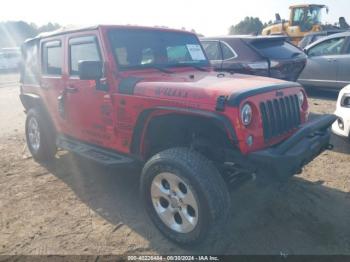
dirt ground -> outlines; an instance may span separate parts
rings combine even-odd
[[[334,150],[324,153],[305,168],[303,173],[282,187],[259,188],[253,183],[249,183],[232,193],[232,210],[226,235],[220,238],[208,240],[202,249],[181,249],[168,241],[157,231],[144,213],[138,195],[139,179],[137,170],[113,170],[100,167],[83,160],[74,158],[69,152],[59,152],[55,163],[49,166],[42,166],[32,160],[26,148],[23,128],[25,116],[18,97],[19,90],[16,83],[18,75],[0,75],[0,251],[0,255],[9,254],[173,254],[203,253],[234,254],[350,254],[350,145],[333,136]],[[312,91],[310,95],[311,113],[316,114],[334,112],[336,95],[332,93]]]

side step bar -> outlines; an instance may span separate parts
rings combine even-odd
[[[63,136],[58,136],[56,142],[57,147],[61,148],[68,151],[75,153],[83,157],[94,161],[100,164],[105,165],[119,165],[132,164],[136,161],[131,158],[125,156],[99,147],[82,142],[78,141],[74,139]]]

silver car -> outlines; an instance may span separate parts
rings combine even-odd
[[[321,39],[306,47],[304,50],[308,57],[306,65],[303,71],[299,77],[298,82],[305,86],[340,89],[349,84],[350,84],[350,31],[346,31],[346,32],[335,34]]]

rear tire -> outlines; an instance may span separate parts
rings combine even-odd
[[[54,159],[57,150],[55,142],[55,135],[53,130],[49,122],[45,121],[45,117],[43,115],[39,110],[33,108],[28,111],[26,121],[25,127],[26,139],[28,148],[32,155],[35,160],[39,162],[46,162]]]
[[[173,148],[161,152],[152,157],[145,165],[142,172],[140,189],[142,198],[147,212],[152,221],[159,230],[163,234],[172,241],[183,246],[191,244],[197,244],[207,238],[214,238],[217,234],[221,232],[228,217],[230,205],[230,197],[227,186],[218,171],[209,160],[197,152],[186,148]]]

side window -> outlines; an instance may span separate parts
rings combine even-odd
[[[39,80],[40,70],[38,57],[39,57],[38,51],[39,49],[39,43],[36,41],[30,41],[32,42],[25,43],[22,47],[22,65],[20,69],[21,78],[21,82],[25,84],[38,84]]]
[[[226,60],[231,59],[237,57],[237,55],[234,51],[231,46],[230,46],[226,43],[225,42],[221,42],[221,44],[223,59]]]
[[[309,56],[317,56],[332,55],[336,55],[341,54],[342,48],[344,44],[345,40],[345,38],[343,37],[341,38],[336,38],[330,39],[320,43],[317,45],[311,48],[308,53]]]
[[[43,45],[43,59],[42,70],[43,74],[50,75],[61,75],[62,71],[63,54],[62,51],[61,41],[54,40],[56,41],[45,42]]]
[[[94,36],[87,36],[89,37],[85,37],[73,38],[69,40],[69,51],[70,55],[69,62],[69,67],[70,75],[78,75],[78,65],[79,61],[101,61],[100,55],[96,39]]]
[[[219,41],[204,41],[203,40],[202,45],[206,53],[209,60],[222,60],[222,58],[220,46]]]
[[[296,8],[294,9],[293,18],[293,22],[292,20],[293,25],[299,25],[302,20],[304,19],[305,13],[304,9],[302,8]]]
[[[346,48],[344,53],[346,54],[350,54],[350,38],[348,38],[348,41],[347,48]]]

